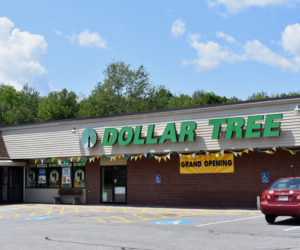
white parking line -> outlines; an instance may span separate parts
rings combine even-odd
[[[296,229],[300,229],[300,226],[295,226],[297,227],[287,228],[289,229],[285,229],[282,231],[290,231]]]
[[[261,216],[255,216],[244,218],[232,220],[220,221],[211,223],[196,225],[196,226],[200,227],[212,225],[225,223],[232,222],[247,220],[258,218],[263,217],[263,215],[259,215]]]

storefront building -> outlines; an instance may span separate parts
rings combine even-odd
[[[1,191],[0,202],[37,202],[52,203],[55,197],[60,195],[62,203],[71,203],[73,195],[79,196],[81,204],[115,204],[210,207],[256,207],[257,197],[272,181],[280,177],[300,175],[300,96],[297,97],[199,107],[165,111],[83,119],[77,119],[13,126],[4,126],[0,128],[3,140],[2,145],[0,167]],[[65,190],[80,190],[73,193]]]

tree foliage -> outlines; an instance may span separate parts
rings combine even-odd
[[[12,124],[31,123],[37,121],[37,114],[39,99],[39,93],[30,87],[26,84],[21,91],[16,91],[13,87],[2,84],[0,87],[0,122],[4,125]]]
[[[45,121],[56,120],[67,119],[76,117],[77,113],[79,109],[78,97],[77,96],[73,91],[69,92],[65,89],[61,90],[63,91],[54,91],[49,93],[47,97],[42,97],[39,102],[37,115],[39,121]]]
[[[123,62],[115,62],[108,65],[104,71],[104,77],[103,81],[97,84],[88,97],[79,99],[75,93],[66,89],[51,92],[46,96],[40,96],[39,93],[26,84],[21,91],[17,91],[13,87],[2,84],[0,87],[0,121],[3,125],[27,123],[66,119],[80,117],[90,117],[152,111],[191,107],[235,102],[242,101],[236,97],[229,98],[217,95],[212,92],[206,92],[202,90],[195,90],[192,95],[182,94],[174,94],[163,85],[153,86],[150,81],[149,74],[142,65],[133,70],[130,65]],[[248,97],[247,100],[258,100],[299,95],[300,92],[296,92],[268,95],[266,92],[260,91]]]

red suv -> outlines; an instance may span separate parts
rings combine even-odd
[[[260,205],[262,213],[264,213],[266,221],[271,224],[274,223],[277,216],[294,216],[292,217],[300,216],[300,177],[290,177],[286,178],[282,178],[274,182],[267,190],[263,191],[261,197],[261,201]]]

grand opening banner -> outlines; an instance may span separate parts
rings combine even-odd
[[[180,174],[197,174],[218,173],[233,173],[234,171],[234,158],[233,154],[223,154],[225,155],[219,154],[217,157],[214,153],[210,155],[195,155],[194,157],[190,155],[182,155],[180,158]]]

